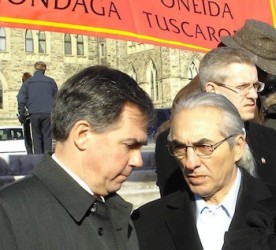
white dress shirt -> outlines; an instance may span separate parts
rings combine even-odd
[[[93,196],[94,196],[94,193],[89,187],[80,177],[75,174],[69,169],[65,166],[57,159],[55,154],[52,154],[52,159],[63,169],[84,189]],[[99,196],[104,203],[105,201],[104,197],[100,196]]]
[[[224,199],[220,204],[216,205],[208,204],[199,196],[195,195],[196,211],[196,223],[199,236],[204,250],[221,250],[224,242],[224,235],[229,227],[235,211],[236,203],[240,185],[241,181],[241,173],[238,168],[236,179],[232,187]]]

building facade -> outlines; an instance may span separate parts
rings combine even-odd
[[[156,46],[142,43],[71,34],[33,30],[29,30],[0,27],[0,125],[15,125],[19,124],[17,117],[17,95],[22,83],[22,76],[24,72],[34,73],[33,65],[37,61],[44,61],[47,65],[47,69],[45,74],[55,79],[59,87],[69,77],[83,68],[96,64],[105,65],[121,70],[132,76],[151,97],[156,108],[165,107],[170,107],[173,99],[177,92],[184,86],[197,74],[198,70],[199,62],[203,55],[202,53]]]

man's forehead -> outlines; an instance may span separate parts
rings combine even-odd
[[[174,138],[181,137],[191,136],[200,137],[205,137],[206,134],[214,135],[215,134],[220,134],[220,129],[222,122],[222,115],[221,111],[214,107],[201,107],[197,108],[189,109],[184,109],[174,115],[172,121],[171,125],[172,129],[172,134]]]
[[[225,71],[225,81],[232,81],[234,85],[234,83],[252,83],[257,81],[258,77],[257,70],[255,66],[256,65],[252,65],[243,63],[233,63],[229,65]]]

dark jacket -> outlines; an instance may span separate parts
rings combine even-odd
[[[154,249],[163,250],[172,250],[177,249],[186,250],[203,250],[197,231],[196,225],[194,196],[188,188],[187,189],[173,193],[153,202],[149,203],[134,211],[132,217],[137,232],[141,250],[150,250]],[[276,190],[274,186],[270,186],[254,178],[244,171],[242,171],[242,180],[235,212],[228,231],[225,235],[224,245],[223,250],[238,250],[253,249],[257,250],[276,249],[274,213],[276,209]]]
[[[19,114],[25,114],[25,106],[30,114],[37,113],[51,113],[52,106],[58,89],[56,83],[51,77],[45,76],[43,72],[37,69],[33,76],[24,81],[21,87],[17,96]]]
[[[264,111],[264,124],[265,126],[273,128],[275,131],[276,129],[276,92],[274,92],[268,96],[265,100],[264,102],[266,107]]]
[[[11,250],[82,250],[95,249],[108,250],[112,249],[123,250],[133,249],[138,250],[138,242],[134,227],[130,219],[130,215],[132,206],[115,193],[106,198],[106,202],[98,201],[71,178],[49,155],[45,155],[42,160],[29,176],[21,180],[6,187],[0,191],[0,219],[1,223],[0,230],[0,249]]]
[[[276,131],[272,129],[258,124],[253,122],[245,122],[246,135],[246,139],[249,146],[253,154],[256,164],[256,168],[258,177],[268,183],[276,184]],[[168,142],[167,138],[169,131],[169,129],[159,135],[156,142],[155,156],[156,160],[157,182],[158,187],[159,186],[161,196],[177,191],[182,188],[186,188],[186,184],[183,177],[182,172],[177,162],[174,157],[169,154],[166,146]]]

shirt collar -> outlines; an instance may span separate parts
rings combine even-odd
[[[52,159],[66,172],[84,189],[89,193],[94,196],[101,199],[104,203],[105,201],[105,200],[103,196],[99,196],[94,194],[94,193],[89,187],[80,177],[75,174],[68,168],[58,160],[55,154],[52,154]]]
[[[194,195],[195,199],[196,209],[196,216],[198,217],[199,214],[203,212],[205,208],[212,210],[222,207],[223,209],[230,218],[232,218],[234,214],[238,195],[239,190],[241,182],[241,173],[239,168],[237,168],[237,175],[234,184],[231,188],[226,196],[222,202],[216,206],[208,205],[200,196],[196,195]]]

